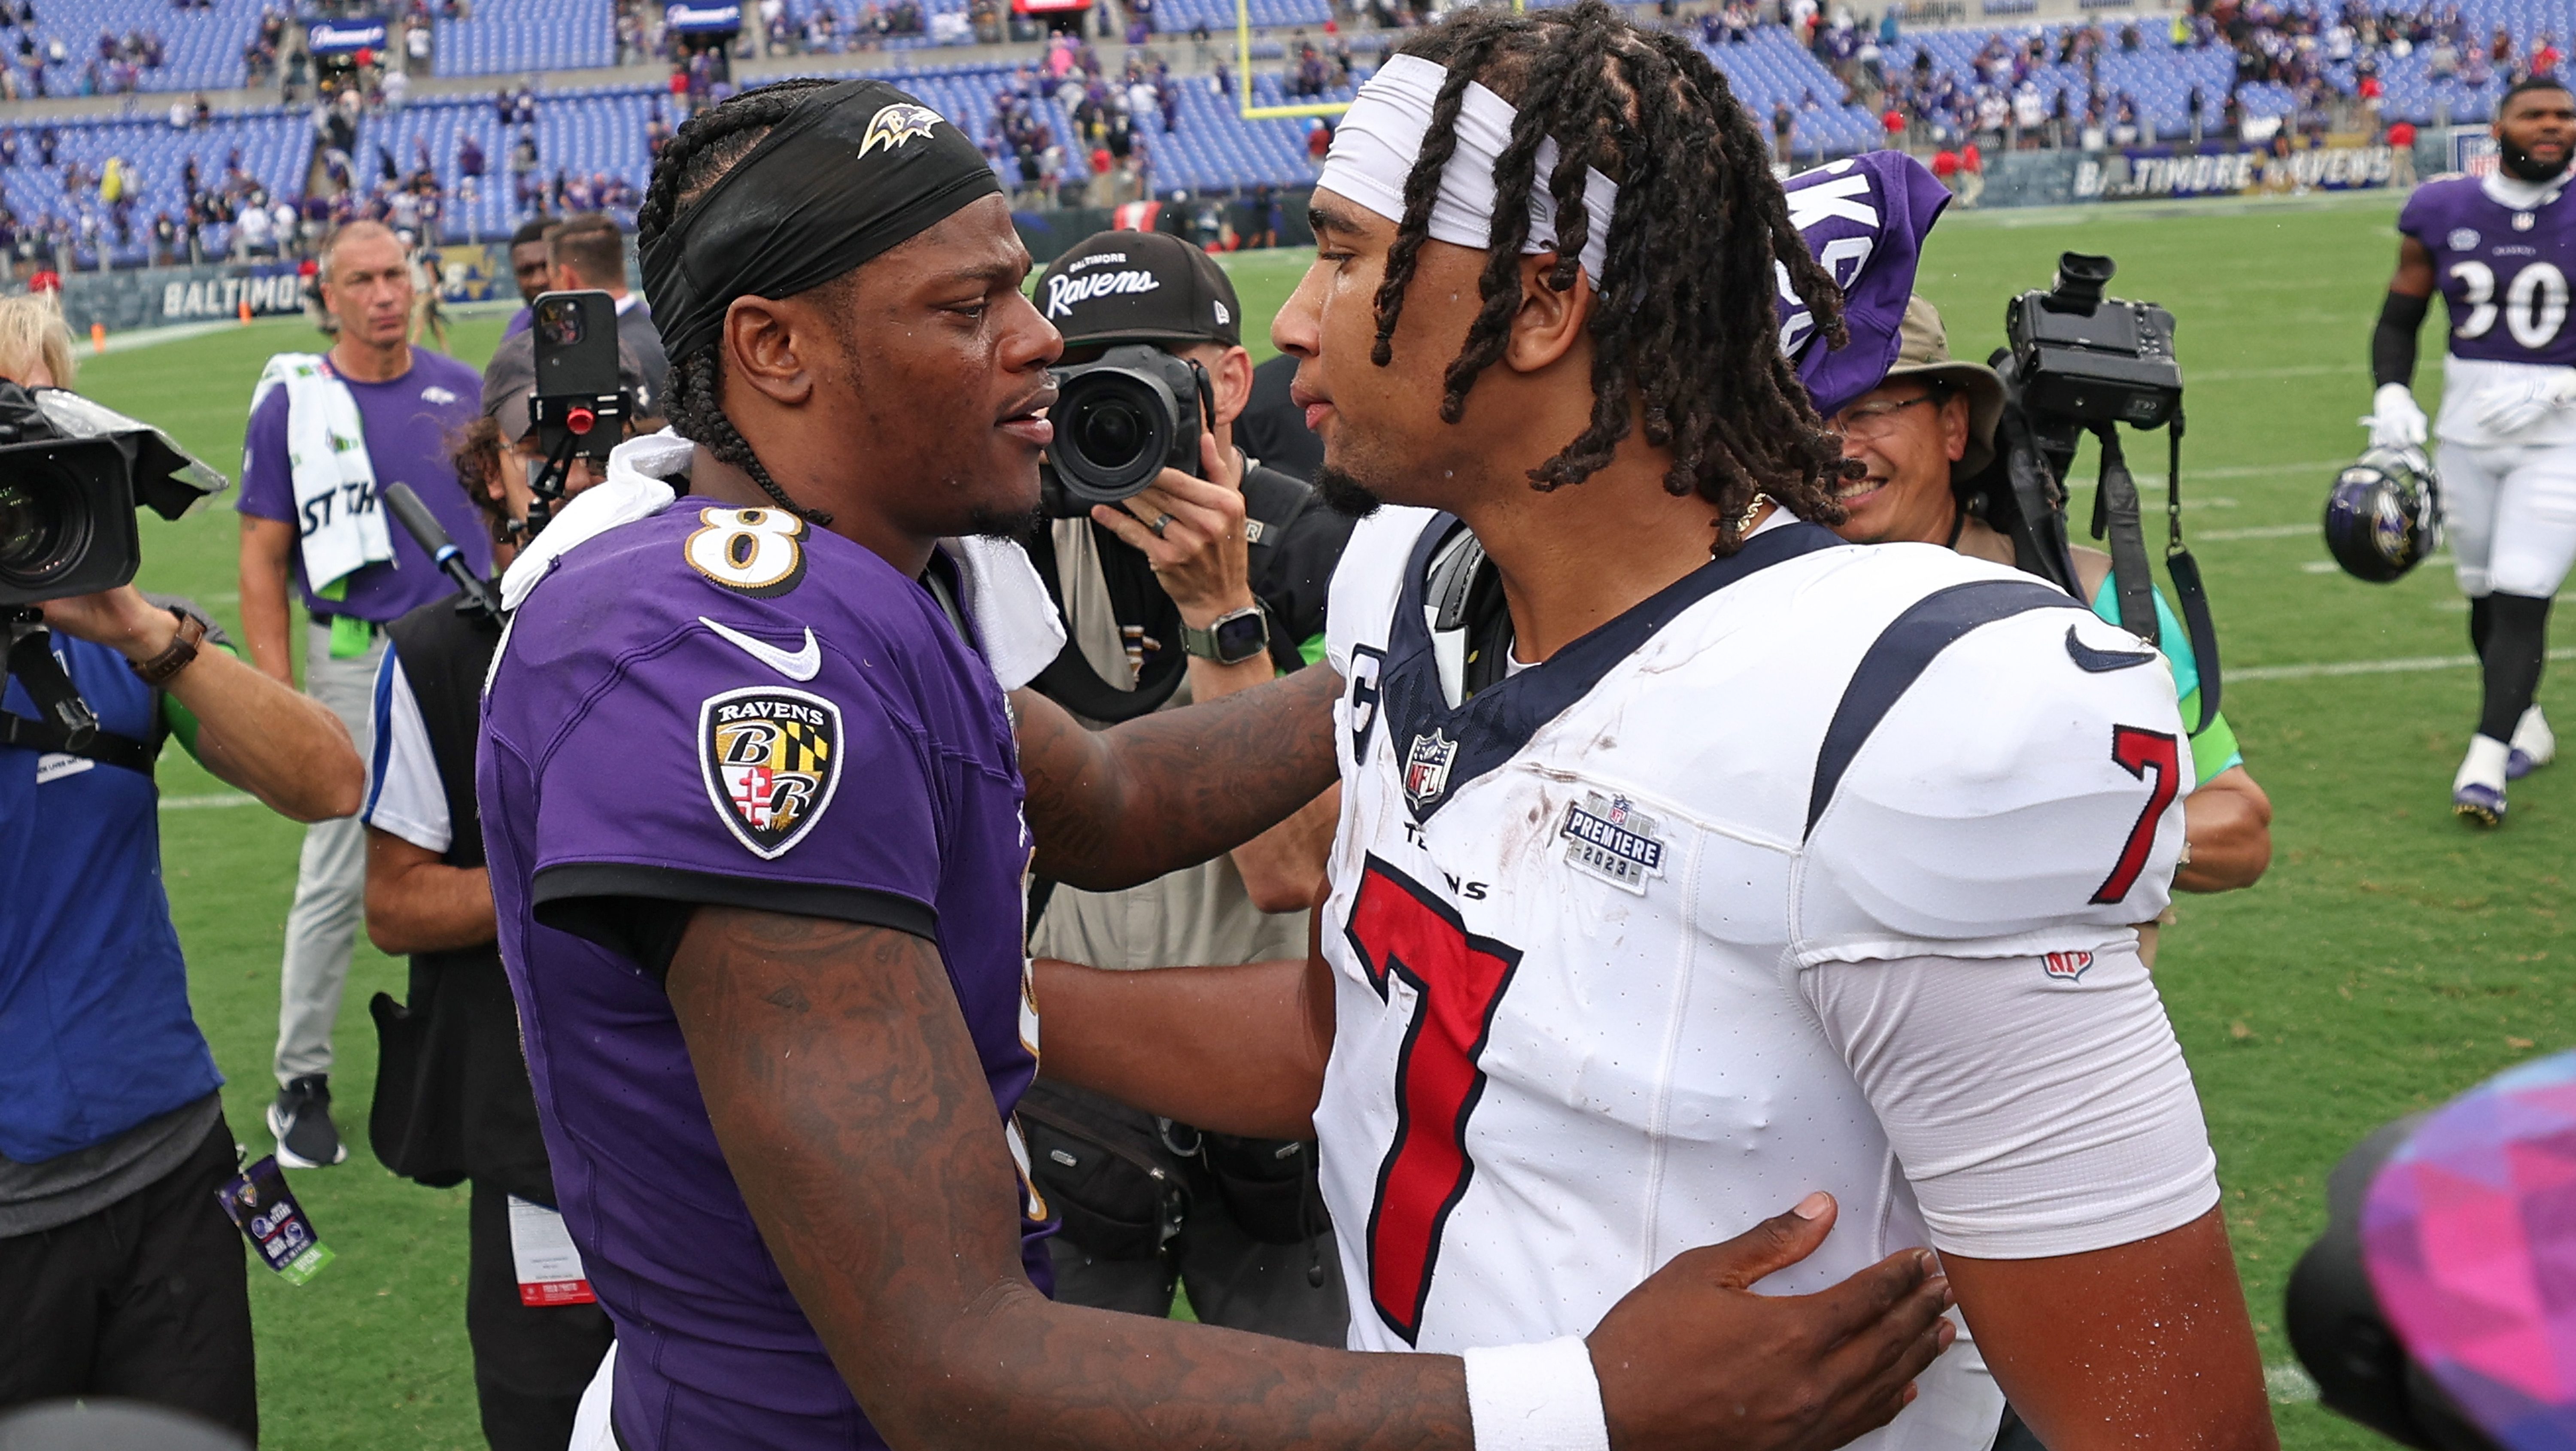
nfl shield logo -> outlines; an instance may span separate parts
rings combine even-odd
[[[714,696],[702,703],[697,745],[704,783],[718,815],[745,847],[764,860],[778,858],[809,833],[830,803],[841,768],[842,718],[835,703],[807,692],[781,687],[751,687]]]
[[[1432,733],[1414,737],[1408,752],[1404,776],[1404,790],[1409,803],[1418,812],[1436,800],[1444,793],[1457,750],[1457,743],[1446,738],[1436,727]]]

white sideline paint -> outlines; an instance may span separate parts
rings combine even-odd
[[[2339,662],[2291,664],[2223,669],[2222,681],[2229,685],[2247,681],[2285,680],[2430,671],[2474,667],[2479,662],[2472,654]],[[2548,650],[2546,658],[2551,661],[2576,660],[2576,646]]]

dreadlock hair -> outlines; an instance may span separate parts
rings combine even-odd
[[[1673,454],[1665,488],[1711,501],[1720,513],[1716,553],[1732,553],[1758,496],[1768,495],[1801,519],[1840,521],[1833,483],[1845,473],[1840,451],[1778,345],[1775,267],[1814,314],[1825,346],[1846,343],[1839,292],[1793,226],[1760,129],[1708,58],[1682,37],[1638,28],[1602,0],[1519,14],[1489,5],[1461,10],[1398,49],[1447,67],[1420,154],[1406,180],[1403,215],[1375,298],[1374,364],[1386,367],[1470,82],[1479,81],[1514,105],[1518,117],[1496,166],[1491,255],[1479,282],[1482,305],[1444,379],[1441,419],[1456,424],[1478,375],[1501,356],[1521,294],[1520,266],[1541,141],[1556,138],[1561,157],[1545,183],[1557,209],[1557,260],[1545,281],[1560,293],[1573,289],[1591,223],[1581,199],[1587,165],[1619,186],[1605,263],[1588,329],[1595,348],[1591,423],[1528,477],[1540,491],[1581,482],[1610,461],[1640,402],[1646,441]]]
[[[679,211],[709,191],[811,92],[837,82],[814,78],[795,78],[744,93],[690,117],[664,147],[656,161],[637,218],[638,249],[650,249],[668,229]],[[778,507],[821,528],[832,523],[831,513],[798,504],[779,486],[723,411],[721,401],[721,338],[671,362],[666,418],[677,433],[708,448],[717,459],[741,468]]]

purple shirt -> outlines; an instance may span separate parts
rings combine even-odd
[[[823,531],[784,535],[778,511],[707,509],[688,501],[573,548],[518,609],[487,695],[477,782],[500,936],[561,1207],[595,1290],[618,1330],[615,1419],[629,1451],[715,1446],[882,1447],[782,1279],[726,1167],[661,977],[690,903],[721,902],[893,927],[931,938],[943,957],[1003,1125],[1034,1072],[1035,1018],[1023,1019],[1022,876],[1030,855],[1012,735],[999,685],[929,592],[858,544]],[[1022,1214],[1024,1265],[1043,1289],[1045,1251],[1022,1205],[912,1205],[912,1213]],[[747,649],[708,620],[764,647]]]
[[[1813,253],[1842,290],[1849,344],[1831,351],[1824,345],[1804,304],[1786,296],[1778,304],[1784,352],[1793,359],[1820,415],[1830,416],[1876,387],[1898,357],[1902,318],[1913,287],[1922,242],[1951,195],[1924,165],[1902,152],[1878,150],[1792,176],[1784,184],[1791,219]]]
[[[489,526],[462,490],[450,455],[455,440],[477,417],[482,380],[476,370],[441,354],[413,348],[411,368],[399,378],[383,383],[343,380],[356,403],[378,489],[397,481],[407,483],[431,509],[478,574],[490,570]],[[456,588],[390,513],[385,520],[395,553],[393,561],[369,566],[350,575],[344,599],[329,602],[314,595],[305,574],[301,548],[290,552],[292,574],[308,610],[388,623]],[[247,430],[244,475],[236,507],[242,514],[287,522],[299,518],[287,449],[288,389],[280,384],[254,410]]]
[[[523,304],[522,308],[512,315],[505,324],[504,337],[509,337],[530,329],[533,324],[533,307]]]
[[[2562,191],[2537,209],[2513,208],[2488,196],[2477,178],[2457,177],[2429,181],[2416,188],[2401,213],[2397,228],[2429,249],[2450,317],[2449,353],[2458,358],[2562,366],[2576,364],[2576,330],[2568,326],[2571,277],[2576,277],[2576,204]]]

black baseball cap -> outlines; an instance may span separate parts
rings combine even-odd
[[[1204,251],[1183,239],[1165,233],[1117,230],[1097,233],[1053,261],[1040,278],[1034,299],[1042,314],[1062,332],[1067,347],[1112,343],[1217,342],[1231,347],[1241,344],[1241,308],[1229,278]]]

